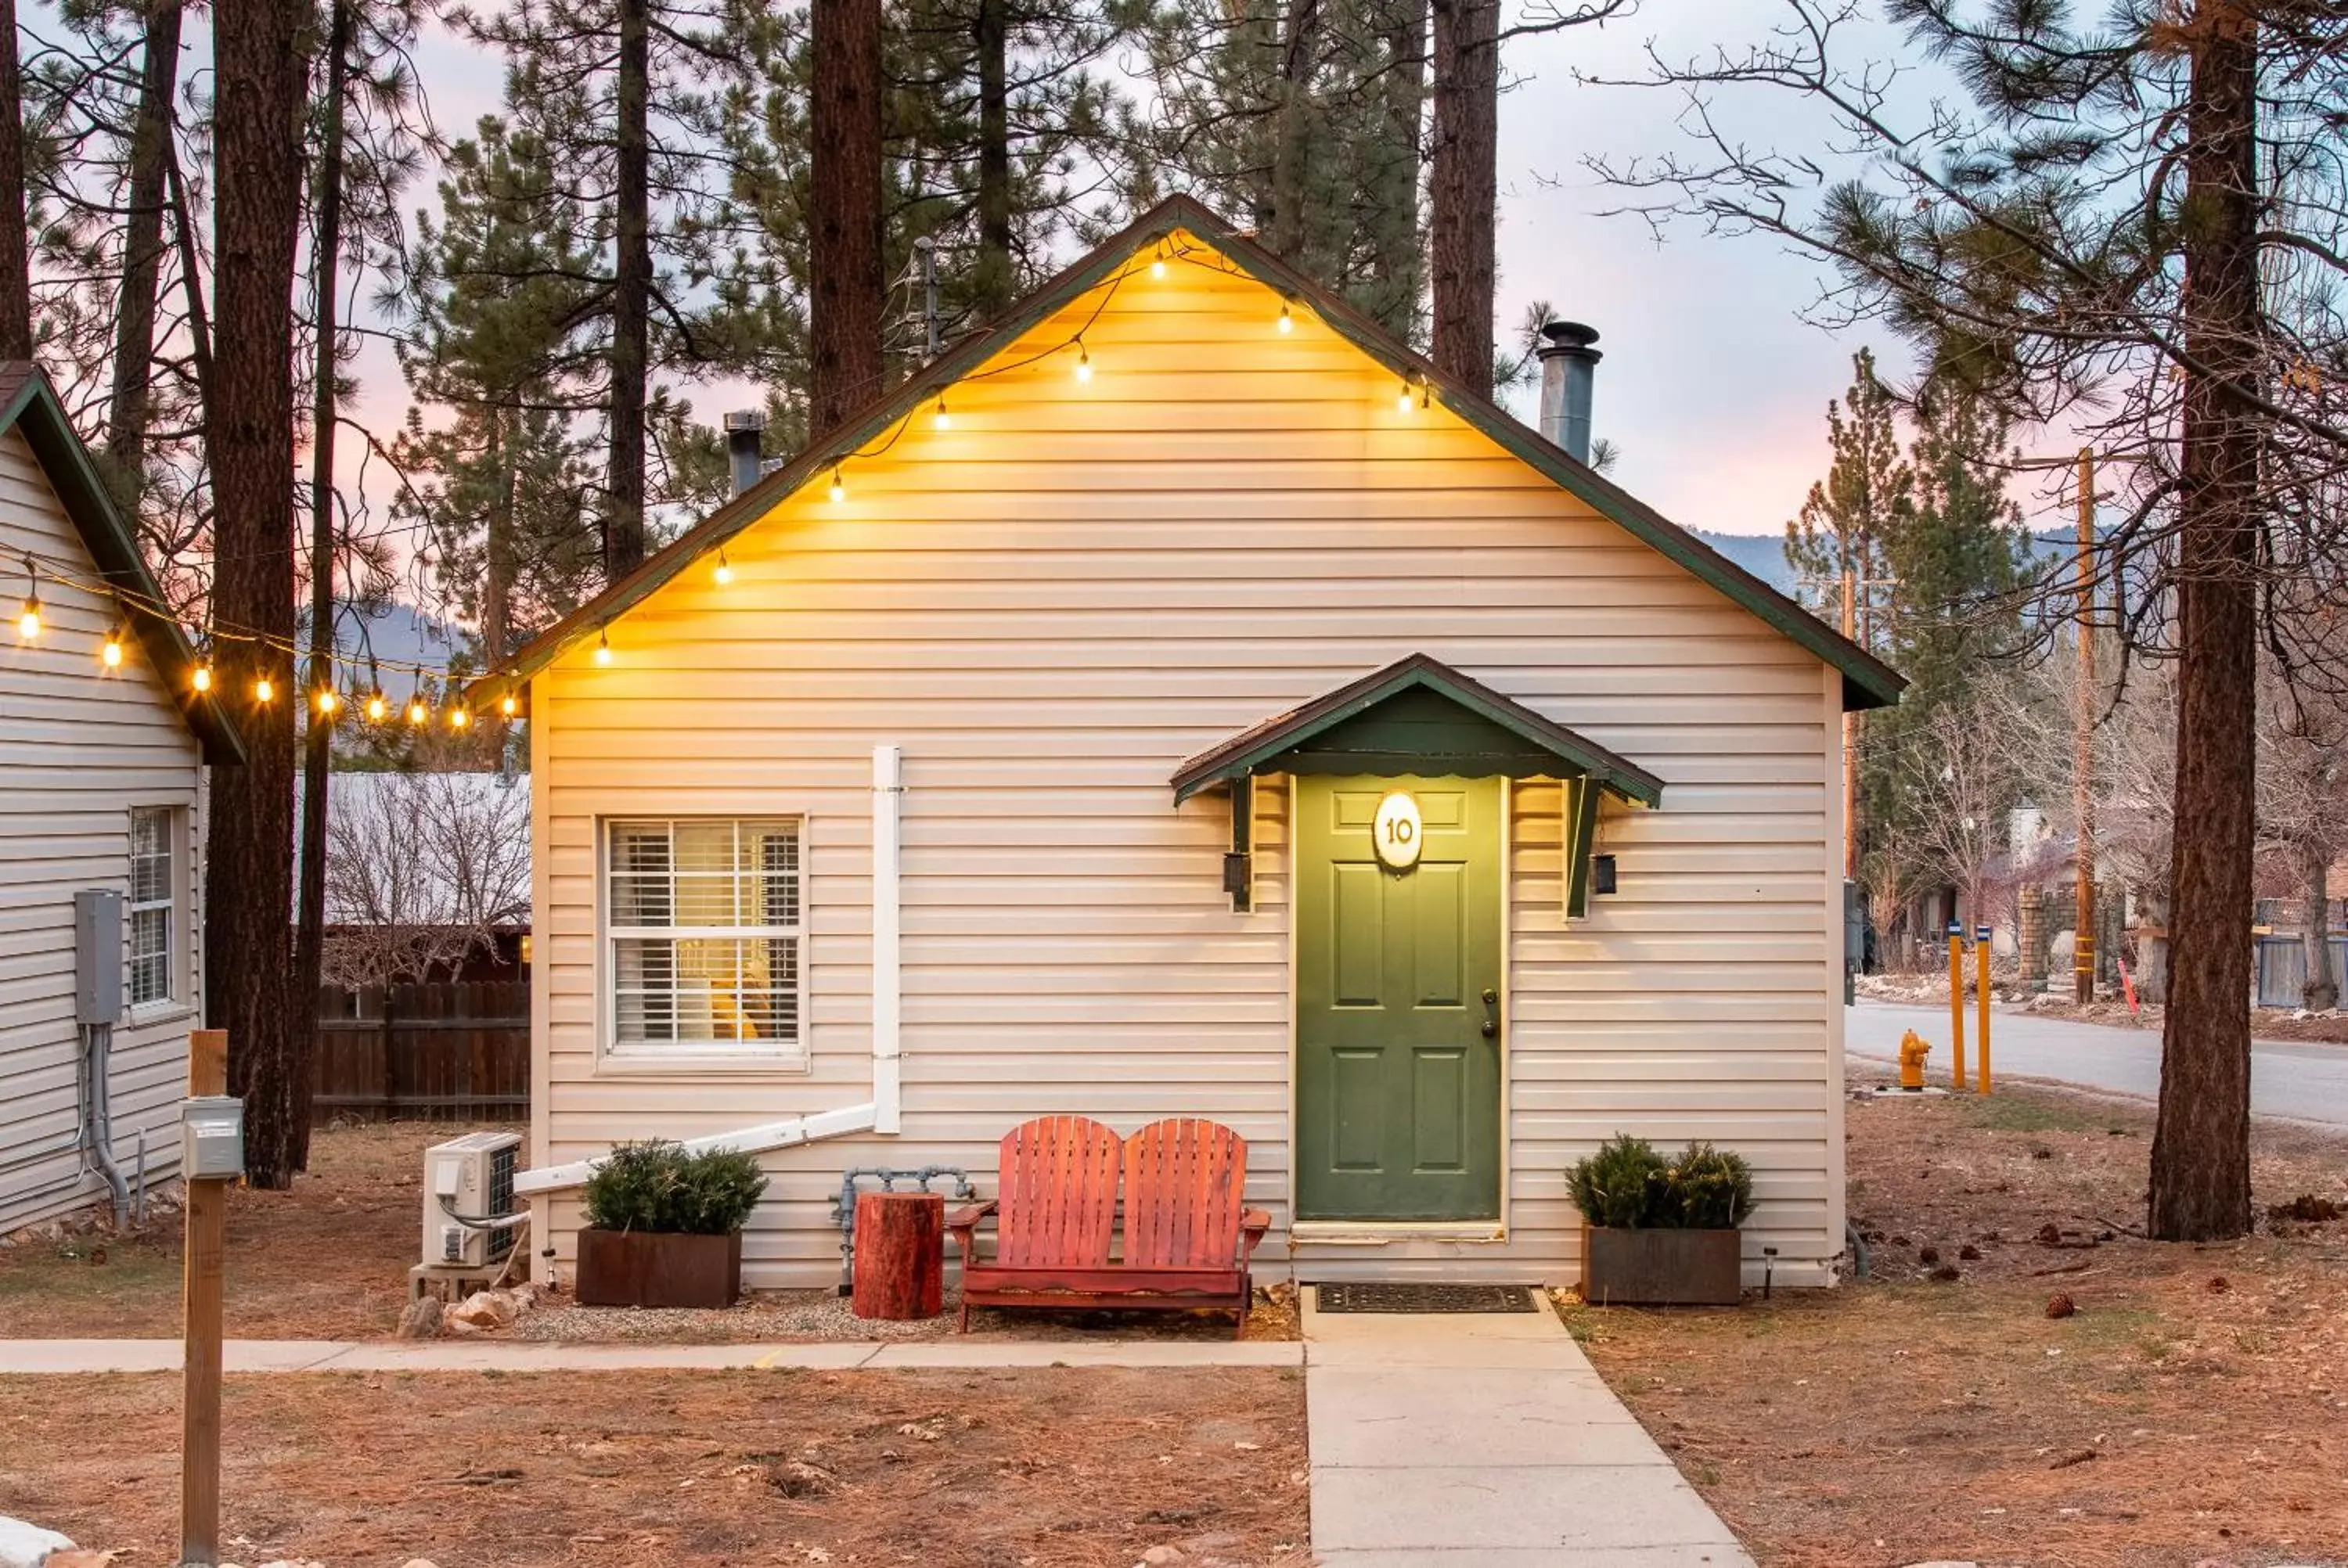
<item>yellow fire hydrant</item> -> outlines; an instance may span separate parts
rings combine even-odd
[[[1929,1042],[1911,1029],[1905,1032],[1900,1045],[1899,1069],[1900,1088],[1907,1091],[1921,1091],[1925,1086],[1925,1064],[1930,1048]]]

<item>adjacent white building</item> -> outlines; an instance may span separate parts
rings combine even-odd
[[[150,1180],[175,1171],[188,1032],[201,1021],[201,868],[207,764],[241,760],[234,730],[191,686],[194,657],[142,563],[134,539],[41,372],[27,364],[0,364],[0,1234],[79,1210],[109,1197],[108,1166],[130,1177],[143,1138]],[[90,889],[119,895],[120,1012],[108,1029],[89,1024],[77,1005],[76,895]]]

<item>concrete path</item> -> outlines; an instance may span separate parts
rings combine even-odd
[[[1993,1072],[2066,1082],[2147,1099],[2157,1096],[2161,1037],[2157,1033],[2000,1010],[1993,1014]],[[2260,1040],[2252,1050],[2252,1114],[2329,1127],[2348,1128],[2348,1047]],[[1846,1052],[1850,1058],[1896,1064],[1899,1039],[1910,1027],[1932,1042],[1929,1081],[1945,1082],[1949,1063],[1950,1011],[1944,1007],[1924,1008],[1863,1000],[1846,1010]],[[1976,1017],[1969,1010],[1967,1021],[1968,1068],[1977,1071]]]
[[[1324,1568],[1751,1568],[1751,1558],[1594,1371],[1553,1313],[1458,1316],[1320,1315],[1308,1296],[1304,1320],[1313,1545]]]
[[[938,1341],[705,1345],[572,1345],[512,1341],[458,1340],[370,1342],[232,1340],[224,1348],[224,1368],[230,1373],[617,1370],[654,1369],[952,1369],[1065,1366],[1135,1368],[1291,1367],[1303,1363],[1304,1347],[1298,1343],[1094,1341],[1042,1342]],[[0,1376],[174,1371],[181,1365],[181,1346],[177,1340],[0,1340]]]

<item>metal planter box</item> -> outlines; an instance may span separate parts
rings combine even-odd
[[[1584,1226],[1582,1295],[1591,1305],[1738,1305],[1741,1299],[1741,1234],[1738,1230],[1629,1229]]]
[[[718,1308],[730,1307],[740,1295],[741,1233],[714,1235],[613,1231],[588,1228],[578,1233],[577,1298],[582,1305],[658,1307]]]

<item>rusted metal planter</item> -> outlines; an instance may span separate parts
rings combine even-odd
[[[577,1297],[582,1305],[659,1307],[721,1308],[731,1307],[740,1295],[741,1233],[715,1235],[616,1231],[588,1228],[578,1232]]]
[[[1741,1299],[1741,1234],[1738,1230],[1632,1229],[1585,1226],[1583,1234],[1583,1295],[1591,1305],[1737,1305]]]

